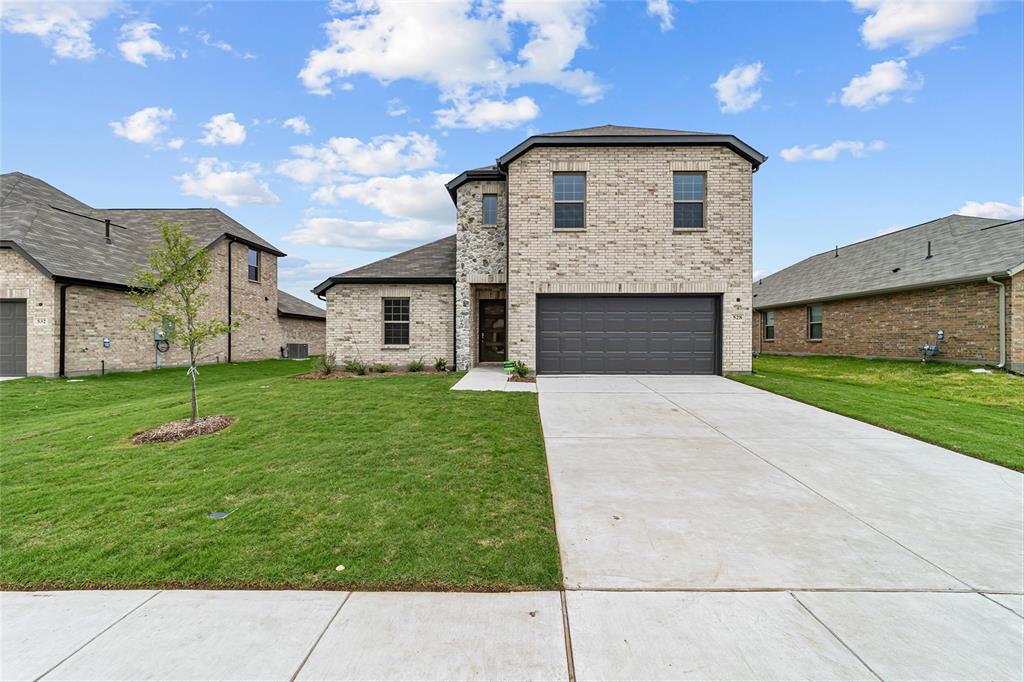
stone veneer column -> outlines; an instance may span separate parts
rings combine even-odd
[[[457,369],[464,370],[471,366],[474,353],[474,319],[476,315],[472,290],[473,284],[504,284],[506,280],[507,248],[507,231],[506,190],[504,181],[473,181],[458,187],[457,194],[456,308],[456,329]],[[483,226],[483,194],[496,194],[498,207],[497,224],[493,226]]]

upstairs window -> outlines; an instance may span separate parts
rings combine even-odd
[[[763,318],[764,322],[763,332],[763,340],[774,340],[775,336],[774,313],[773,311],[766,311]]]
[[[260,253],[257,249],[248,248],[248,279],[254,282],[258,282],[260,273]]]
[[[383,331],[384,345],[409,345],[410,300],[406,298],[383,298],[384,326]]]
[[[823,305],[813,305],[807,307],[808,315],[808,338],[812,340],[821,340],[823,337]]]
[[[554,178],[554,229],[585,229],[585,212],[586,176],[582,173],[555,173]]]
[[[703,228],[705,224],[704,216],[705,212],[705,205],[706,177],[704,173],[677,172],[673,174],[673,228],[681,229]]]
[[[490,226],[497,225],[497,195],[493,194],[485,194],[483,197],[483,224]]]

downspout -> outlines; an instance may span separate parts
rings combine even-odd
[[[59,317],[60,321],[59,338],[59,376],[66,377],[66,290],[72,284],[62,284],[60,291],[60,308]]]
[[[232,363],[232,333],[230,329],[232,322],[232,248],[235,240],[229,235],[227,238],[228,245],[227,264],[227,321],[229,328],[227,335],[227,362]]]
[[[991,275],[985,280],[989,283],[1000,287],[999,298],[999,362],[997,367],[1001,369],[1005,368],[1006,361],[1005,314],[1005,284],[996,280]]]

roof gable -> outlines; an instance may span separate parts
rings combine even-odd
[[[956,215],[946,217],[815,255],[753,283],[753,306],[759,309],[924,287],[953,282],[977,280],[1007,272],[1024,261],[1024,220],[1010,221]]]

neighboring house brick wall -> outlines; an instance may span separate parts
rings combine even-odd
[[[507,208],[505,183],[500,181],[472,181],[458,187],[456,197],[457,206],[456,261],[456,342],[458,350],[458,369],[467,369],[476,359],[478,345],[476,341],[476,309],[478,297],[472,291],[474,284],[487,284],[504,283],[506,279],[507,247]],[[497,198],[497,223],[493,226],[483,225],[483,198],[484,194],[495,194]]]
[[[723,372],[749,372],[751,368],[750,334],[752,283],[752,164],[730,150],[718,147],[594,147],[590,148],[534,148],[510,164],[508,175],[510,214],[508,297],[509,357],[535,367],[536,301],[537,293],[710,293],[723,295]],[[675,232],[672,227],[673,171],[705,171],[707,175],[706,231]],[[553,231],[553,171],[583,170],[587,175],[586,232]]]
[[[259,282],[248,281],[248,246],[234,241],[232,245],[232,300],[233,320],[239,322],[239,328],[232,333],[232,361],[240,361],[279,357],[279,345],[280,332],[277,313],[277,257],[263,251],[260,256]],[[211,265],[216,264],[216,278],[211,271],[211,282],[218,282],[218,296],[223,295],[223,306],[216,308],[221,319],[226,319],[227,313],[226,290],[226,242],[216,246],[211,254]]]
[[[449,284],[390,285],[386,284],[336,284],[327,291],[327,352],[333,352],[339,362],[357,359],[366,363],[389,363],[397,366],[420,359],[429,364],[439,357],[445,358],[449,364],[453,363],[453,287]],[[383,298],[410,298],[410,344],[406,346],[385,347],[383,341]]]
[[[323,355],[325,351],[326,335],[326,324],[324,320],[318,320],[283,316],[279,316],[278,320],[281,338],[280,345],[285,346],[290,343],[307,344],[309,355]]]
[[[27,373],[49,375],[57,372],[57,351],[59,322],[58,289],[52,280],[44,275],[21,255],[12,249],[0,249],[0,299],[24,299],[26,303],[27,327]]]
[[[775,308],[775,341],[762,340],[762,317],[760,310],[753,322],[754,349],[764,353],[839,355],[870,357],[919,358],[918,345],[936,342],[935,333],[942,328],[945,338],[939,344],[939,355],[934,359],[994,364],[998,362],[998,288],[985,281],[823,302],[823,337],[820,342],[807,339],[807,305]],[[1007,339],[1014,338],[1007,324]],[[1008,299],[1014,295],[1008,290]]]

